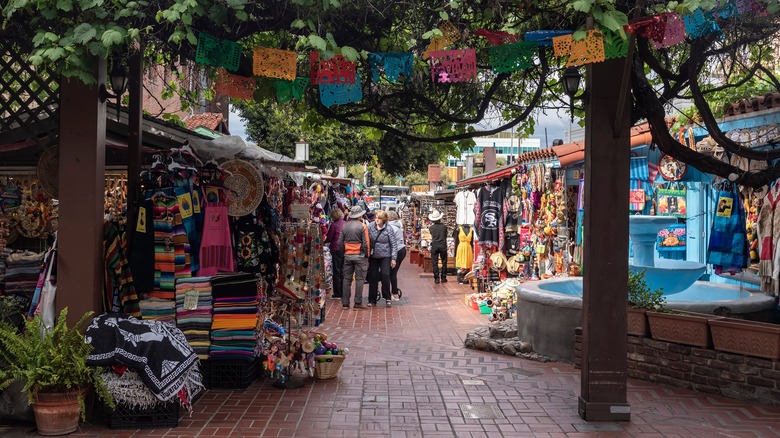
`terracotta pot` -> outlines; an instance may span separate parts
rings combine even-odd
[[[66,392],[39,392],[35,397],[35,401],[32,406],[34,411],[37,429],[40,435],[50,436],[63,435],[69,434],[77,430],[80,416],[80,409],[79,396],[83,396],[83,392],[78,390]]]
[[[628,334],[641,337],[647,337],[649,332],[645,309],[641,309],[629,307],[628,306],[627,310]]]
[[[719,318],[707,315],[703,315],[690,313],[663,313],[651,311],[646,311],[651,333],[653,339],[704,348],[710,348],[711,344],[711,339],[708,322],[712,318]]]
[[[780,360],[780,325],[728,318],[709,321],[715,350],[769,359],[775,361]]]

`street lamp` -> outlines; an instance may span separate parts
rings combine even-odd
[[[378,184],[379,194],[379,209],[382,210],[382,190],[384,185],[382,181],[381,180]]]
[[[570,100],[570,108],[571,120],[573,123],[574,116],[573,112],[574,108],[574,100],[579,88],[580,82],[582,77],[577,68],[573,67],[569,67],[564,70],[562,77],[562,84],[564,91],[568,96]]]
[[[121,96],[126,92],[128,81],[128,74],[127,67],[116,59],[113,63],[111,71],[109,74],[109,81],[113,93],[109,92],[105,84],[101,84],[99,87],[99,96],[102,102],[104,102],[110,98],[116,98],[117,104],[117,120],[119,122],[121,101]]]
[[[295,143],[295,160],[301,161],[305,162],[309,160],[309,143],[304,140],[305,139],[301,139]]]

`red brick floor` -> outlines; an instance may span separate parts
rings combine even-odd
[[[268,381],[258,381],[246,391],[208,391],[196,405],[192,416],[183,416],[177,429],[115,431],[99,426],[83,425],[77,435],[95,437],[190,436],[249,437],[554,437],[780,437],[780,409],[633,380],[629,380],[629,400],[632,408],[631,423],[585,423],[577,414],[580,373],[569,364],[536,362],[464,349],[463,340],[468,331],[481,324],[487,324],[487,318],[463,304],[469,287],[452,282],[435,286],[431,278],[420,278],[420,269],[406,264],[401,271],[400,286],[404,292],[402,301],[365,310],[343,310],[338,302],[331,299],[326,322],[320,330],[351,351],[336,380],[308,382],[304,388],[286,391],[273,388]],[[496,403],[504,419],[465,419],[459,404]],[[0,437],[30,436],[30,432],[22,429],[0,430]]]

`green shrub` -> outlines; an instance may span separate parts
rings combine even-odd
[[[661,311],[665,310],[665,305],[666,301],[663,295],[663,288],[652,290],[648,286],[644,270],[640,272],[629,272],[628,285],[628,298],[629,306],[636,308],[651,310],[656,311]]]
[[[85,313],[74,327],[68,328],[66,321],[67,307],[60,314],[57,322],[50,330],[46,329],[43,319],[40,315],[27,321],[23,333],[19,334],[15,328],[8,324],[0,322],[0,357],[6,364],[5,368],[0,369],[0,391],[6,388],[15,381],[25,382],[24,390],[31,404],[36,400],[36,394],[40,392],[59,392],[94,389],[98,396],[105,401],[107,405],[113,407],[113,400],[99,375],[100,369],[86,365],[86,361],[91,348],[82,334],[82,327],[92,315],[92,312]],[[80,399],[84,416],[83,399]]]

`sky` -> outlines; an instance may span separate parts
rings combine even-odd
[[[540,114],[536,120],[535,133],[529,138],[538,138],[543,148],[546,145],[551,146],[554,139],[564,139],[564,133],[568,130],[570,125],[568,111],[547,111],[547,114]],[[236,109],[231,105],[229,116],[229,125],[231,134],[242,137],[246,141],[246,126]],[[575,129],[579,127],[575,124],[571,127]],[[547,131],[545,139],[545,127]]]

